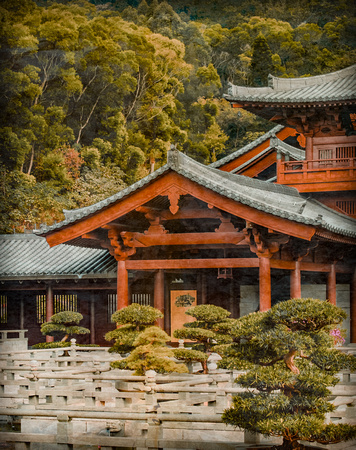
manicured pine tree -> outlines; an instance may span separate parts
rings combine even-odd
[[[228,318],[231,313],[223,308],[213,305],[204,304],[189,308],[186,312],[186,314],[194,317],[197,321],[185,323],[183,328],[175,330],[173,334],[176,339],[183,339],[196,342],[191,349],[183,348],[174,349],[174,354],[176,358],[187,362],[196,361],[201,363],[203,368],[203,373],[208,373],[207,360],[217,344],[232,342],[227,332],[231,327],[233,320]]]
[[[53,336],[58,338],[62,336],[61,342],[65,342],[69,336],[80,334],[86,334],[90,333],[90,330],[84,327],[78,326],[79,322],[83,319],[83,315],[77,312],[69,311],[64,311],[52,315],[49,322],[46,322],[41,325],[41,331],[43,335]]]
[[[133,343],[134,350],[124,359],[110,363],[112,368],[127,369],[135,370],[134,375],[144,375],[147,370],[154,370],[158,373],[167,373],[171,372],[184,373],[188,372],[186,365],[177,363],[173,360],[174,356],[173,349],[167,347],[166,343],[170,340],[170,336],[160,328],[156,326],[147,327],[147,328],[139,334]]]
[[[110,341],[115,340],[115,342],[108,352],[127,353],[135,348],[134,342],[140,333],[148,327],[153,326],[157,319],[162,318],[163,314],[157,309],[150,306],[140,305],[136,303],[132,303],[132,304],[117,311],[112,316],[112,320],[119,327],[105,334],[105,340]]]
[[[278,436],[283,438],[282,449],[303,449],[300,440],[327,444],[356,439],[356,425],[325,423],[326,414],[334,409],[333,405],[327,400],[331,393],[328,387],[336,385],[339,380],[336,375],[341,369],[356,369],[356,358],[334,347],[335,340],[340,339],[339,326],[346,317],[346,312],[326,301],[307,299],[293,299],[279,303],[267,312],[256,312],[236,320],[231,331],[235,342],[228,346],[218,366],[230,369],[239,369],[247,372],[238,377],[236,382],[249,390],[233,397],[233,406],[223,413],[223,421],[249,431],[269,436]]]

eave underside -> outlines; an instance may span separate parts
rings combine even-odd
[[[311,135],[316,136],[337,135],[342,136],[352,132],[349,128],[350,126],[349,117],[356,112],[356,104],[355,100],[345,101],[323,102],[313,102],[307,103],[291,102],[285,103],[281,102],[247,101],[230,98],[226,98],[234,108],[242,108],[269,121],[277,123],[284,126],[294,128],[299,132],[306,136]]]
[[[302,239],[280,231],[251,222],[206,203],[188,194],[180,197],[177,205],[178,209],[174,214],[170,210],[172,204],[167,196],[159,196],[106,224],[67,242],[72,245],[105,248],[118,260],[125,260],[127,270],[156,270],[160,268],[181,270],[224,267],[241,268],[258,268],[260,255],[271,258],[271,268],[293,270],[296,258],[302,257],[304,265],[301,270],[328,272],[331,259],[335,259],[335,253],[346,258],[338,264],[338,272],[343,273],[352,273],[352,265],[348,255],[351,244],[356,244],[355,240],[345,238],[329,233],[308,239]]]

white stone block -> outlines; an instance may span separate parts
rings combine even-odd
[[[312,298],[316,299],[325,300],[326,298],[326,285],[320,284],[302,284],[301,288],[301,292],[302,298]]]
[[[31,433],[52,434],[57,434],[57,418],[21,418],[21,433]]]

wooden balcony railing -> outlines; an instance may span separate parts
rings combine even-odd
[[[345,190],[356,189],[356,158],[339,158],[335,159],[326,159],[295,161],[279,161],[277,167],[277,183],[296,186],[300,192],[334,190]]]

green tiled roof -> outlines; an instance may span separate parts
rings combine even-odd
[[[224,96],[228,101],[245,102],[291,103],[339,102],[342,102],[356,99],[356,64],[339,71],[327,74],[317,76],[297,78],[280,78],[269,75],[269,87],[252,87],[238,86],[230,84],[228,91]]]
[[[23,279],[33,279],[34,276],[38,279],[54,278],[87,278],[94,277],[96,278],[112,276],[116,277],[117,264],[116,260],[111,256],[107,250],[102,249],[82,248],[69,245],[60,245],[50,248],[45,238],[32,234],[10,234],[6,235],[0,235],[0,280]]]
[[[278,132],[282,130],[285,127],[282,125],[277,125],[272,129],[267,132],[252,142],[239,149],[223,158],[220,159],[210,165],[210,167],[218,168],[224,165],[242,155],[248,152],[272,137]]]
[[[312,199],[304,197],[294,188],[255,179],[222,171],[199,163],[173,148],[168,153],[167,164],[129,187],[108,198],[89,207],[66,212],[65,220],[51,226],[42,226],[38,233],[44,236],[48,233],[58,230],[92,215],[112,204],[119,202],[134,192],[140,190],[168,172],[173,171],[194,182],[221,195],[261,211],[297,222],[314,226],[322,230],[328,230],[347,237],[356,237],[356,220],[339,213]]]

